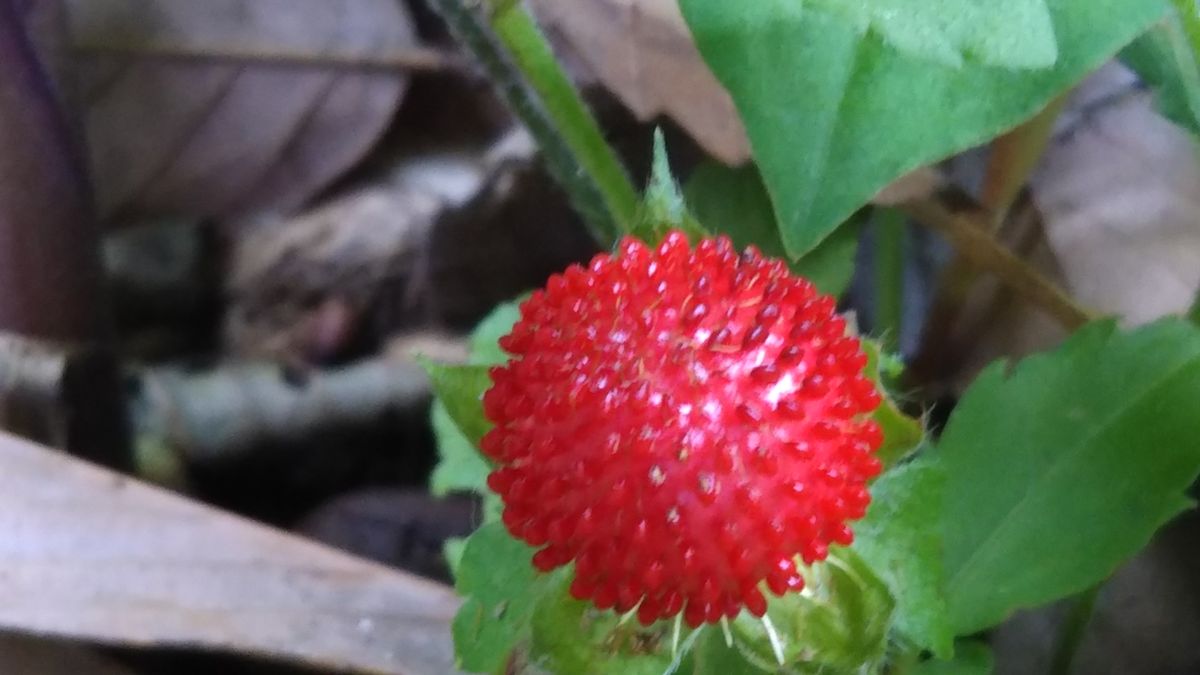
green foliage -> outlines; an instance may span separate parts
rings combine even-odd
[[[766,255],[789,259],[784,248],[769,197],[758,170],[753,166],[731,168],[712,162],[699,165],[691,175],[684,189],[687,202],[697,219],[710,231],[728,235],[738,248],[754,244]],[[861,228],[857,219],[852,219],[838,228],[819,246],[797,260],[791,260],[789,264],[792,271],[809,279],[824,293],[840,296],[851,281]]]
[[[883,401],[872,417],[880,426],[884,434],[884,441],[876,455],[888,466],[894,464],[915,451],[925,439],[925,430],[921,421],[907,415],[900,410],[887,387],[887,381],[891,375],[896,374],[888,372],[889,358],[877,341],[864,337],[860,337],[863,348],[868,357],[868,363],[865,370],[866,376],[873,380],[884,395]]]
[[[1046,0],[1058,44],[1058,57],[1053,67],[1041,70],[1013,70],[967,61],[957,68],[893,49],[870,33],[864,34],[829,8],[831,2],[805,3],[794,0],[759,0],[733,3],[726,0],[681,0],[681,6],[705,60],[732,95],[745,124],[778,219],[785,248],[794,258],[814,248],[882,187],[905,172],[980,143],[1025,120],[1163,16],[1167,6],[1164,0]],[[1008,37],[1021,29],[1008,26],[1003,34]]]
[[[662,675],[671,663],[670,644],[671,637],[669,624],[659,623],[646,628],[633,619],[623,622],[615,612],[597,610],[588,603],[575,600],[569,596],[565,579],[540,599],[532,619],[533,636],[530,647],[530,658],[534,663],[550,672],[586,675]]]
[[[690,654],[694,663],[692,675],[768,675],[779,671],[777,667],[760,666],[748,660],[739,649],[728,647],[721,630],[708,630],[699,636]]]
[[[467,540],[457,567],[456,589],[465,600],[454,619],[452,628],[459,667],[472,672],[494,672],[502,666],[519,643],[529,638],[531,618],[540,597],[561,582],[562,574],[539,574],[531,562],[533,550],[510,536],[501,523],[490,523],[480,528]]]
[[[1131,332],[1119,332],[1110,321],[1086,326],[1056,351],[1024,360],[1008,375],[1003,363],[987,368],[965,394],[948,423],[936,453],[948,473],[944,513],[947,596],[952,624],[957,634],[968,634],[998,623],[1014,611],[1077,593],[1104,580],[1119,564],[1147,543],[1154,531],[1190,504],[1184,493],[1200,469],[1200,330],[1180,319],[1168,319]]]
[[[505,363],[509,357],[500,347],[498,342],[501,337],[507,335],[520,317],[519,304],[526,298],[523,296],[513,301],[502,303],[495,308],[476,326],[470,337],[470,363],[478,365],[497,365]]]
[[[982,643],[973,641],[965,641],[955,644],[955,657],[951,660],[931,660],[918,664],[912,671],[912,675],[990,675],[993,671],[994,666],[992,653],[988,646]]]
[[[491,385],[487,366],[470,365],[460,366],[435,363],[427,360],[422,363],[430,379],[435,395],[457,427],[471,444],[476,445],[490,428],[491,424],[484,415],[481,398],[484,393]]]
[[[1188,47],[1179,27],[1171,22],[1165,22],[1147,32],[1124,49],[1120,55],[1123,62],[1138,73],[1139,77],[1154,89],[1157,108],[1166,117],[1182,127],[1194,133],[1200,133],[1200,109],[1193,108],[1200,100],[1200,79],[1195,58]]]
[[[821,6],[848,19],[860,34],[869,29],[877,33],[892,47],[911,56],[931,59],[956,68],[971,58],[990,65],[1014,68],[1042,68],[1052,66],[1057,56],[1053,26],[1044,0],[907,0],[809,0],[812,6]]]
[[[688,235],[693,241],[708,234],[689,210],[679,185],[671,170],[662,130],[656,129],[654,137],[654,149],[650,180],[646,190],[632,234],[651,244],[658,242],[670,229],[679,229]]]
[[[483,393],[491,385],[487,375],[487,366],[504,362],[508,358],[498,345],[499,338],[508,333],[519,317],[518,302],[502,303],[478,325],[471,335],[470,367],[426,363],[437,397],[431,408],[431,424],[438,444],[439,462],[431,475],[430,487],[433,494],[440,496],[456,491],[474,491],[485,496],[485,515],[492,516],[498,512],[497,497],[486,488],[486,480],[492,466],[477,448],[477,443],[490,425],[483,415],[480,401]]]
[[[442,496],[455,491],[481,491],[485,489],[487,475],[492,470],[488,462],[462,432],[446,410],[445,405],[439,400],[435,400],[431,408],[431,423],[438,445],[440,459],[431,476],[430,483],[431,492],[436,496]]]
[[[942,533],[937,525],[941,516],[945,476],[942,468],[935,462],[919,459],[885,473],[871,488],[873,499],[868,515],[854,527],[856,538],[853,548],[887,585],[896,601],[894,627],[905,639],[943,659],[953,655],[953,638],[943,592],[944,580],[942,559],[943,551]]]
[[[805,573],[808,592],[801,594],[794,593],[770,600],[767,614],[781,638],[785,663],[794,672],[831,675],[867,672],[883,660],[894,602],[888,588],[867,563],[851,550],[832,550],[826,562],[815,565]],[[738,649],[750,662],[770,671],[778,666],[763,622],[743,612],[733,623],[733,636]]]

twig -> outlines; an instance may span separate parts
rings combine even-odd
[[[960,255],[975,267],[993,274],[1009,287],[1045,311],[1070,331],[1092,320],[1093,315],[1073,301],[1067,294],[1033,268],[1002,246],[989,233],[989,220],[986,212],[974,206],[952,208],[944,202],[948,195],[945,191],[939,195],[907,203],[900,208],[921,224],[934,228],[947,237]]]
[[[584,218],[597,240],[606,244],[616,240],[619,232],[627,230],[636,207],[636,192],[620,167],[587,109],[555,61],[539,31],[522,8],[512,3],[497,8],[496,25],[490,24],[479,4],[470,0],[430,0],[430,5],[445,21],[459,41],[471,51],[502,96],[538,142],[550,171],[567,193],[574,207]]]
[[[298,442],[319,431],[371,423],[389,412],[425,402],[431,389],[423,369],[411,360],[383,356],[336,369],[291,374],[275,363],[253,363],[195,374],[168,368],[147,369],[134,375],[130,406],[135,432],[139,471],[163,482],[177,482],[179,468],[187,462],[234,457],[265,445]]]
[[[180,483],[186,463],[236,457],[266,445],[301,441],[320,431],[373,423],[391,412],[424,403],[431,393],[425,371],[407,354],[390,354],[338,368],[291,374],[278,364],[266,362],[247,363],[196,373],[163,366],[127,372],[127,405],[134,422],[137,473],[164,483]],[[0,333],[0,399],[7,405],[0,409],[0,421],[21,427],[20,431],[45,436],[61,435],[72,413],[70,392],[77,382],[92,377],[100,351]],[[429,344],[417,343],[424,352],[433,349]]]
[[[341,53],[329,53],[232,45],[208,46],[181,45],[158,41],[145,41],[134,43],[110,43],[92,42],[73,45],[72,50],[79,54],[115,55],[125,57],[188,61],[231,62],[243,63],[252,62],[280,66],[338,68],[350,70],[385,72],[437,72],[461,70],[466,66],[456,55],[434,48],[422,46],[405,47],[376,55],[364,55]]]

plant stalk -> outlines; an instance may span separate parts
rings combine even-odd
[[[1080,306],[1063,291],[1032,267],[1005,248],[989,233],[987,215],[982,209],[958,210],[949,207],[937,196],[903,204],[901,209],[916,221],[939,231],[950,240],[960,256],[977,268],[992,273],[1013,290],[1042,309],[1069,330],[1078,328],[1094,318],[1090,312]]]
[[[532,86],[539,94],[547,111],[584,170],[590,174],[604,196],[607,207],[622,232],[630,232],[638,209],[638,191],[576,88],[561,66],[535,20],[523,3],[509,0],[496,6],[492,20],[492,26]]]
[[[508,2],[482,7],[477,0],[430,0],[430,5],[443,19],[460,42],[472,53],[501,95],[538,142],[550,172],[560,184],[599,242],[609,244],[632,227],[637,208],[637,192],[580,96],[561,68],[533,19],[519,2]]]

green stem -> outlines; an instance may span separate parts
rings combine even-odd
[[[582,167],[592,178],[602,194],[608,210],[621,231],[630,232],[638,207],[638,192],[581,96],[559,63],[543,33],[522,2],[502,2],[493,9],[492,26],[500,40],[506,45],[519,68],[540,96],[547,112]]]
[[[1097,585],[1076,596],[1070,609],[1060,629],[1050,669],[1051,675],[1069,675],[1077,652],[1086,634],[1087,628],[1091,620],[1102,584]]]
[[[1200,57],[1200,12],[1197,7],[1196,0],[1171,0],[1174,6],[1184,29],[1185,34],[1194,54]]]
[[[430,0],[430,6],[441,16],[457,39],[471,52],[501,95],[538,143],[549,171],[565,190],[573,206],[582,216],[596,239],[605,244],[613,242],[625,227],[625,220],[620,211],[612,210],[598,175],[586,169],[556,118],[527,79],[525,74],[489,25],[477,2],[470,0]]]
[[[1188,313],[1188,317],[1192,322],[1198,326],[1200,326],[1200,292],[1198,292]]]
[[[886,350],[896,352],[903,321],[903,310],[905,263],[905,244],[907,220],[903,213],[895,209],[883,208],[877,211],[875,235],[875,320],[876,332],[882,337]]]
[[[1189,108],[1194,120],[1200,125],[1200,15],[1197,11],[1195,0],[1173,0],[1176,12],[1171,12],[1163,28],[1173,58],[1178,66]]]

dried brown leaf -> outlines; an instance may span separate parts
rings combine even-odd
[[[323,55],[372,57],[414,45],[412,21],[403,3],[388,0],[67,0],[69,37],[76,50],[76,80],[84,113],[99,211],[107,219],[168,215],[229,215],[267,207],[285,209],[299,205],[362,157],[388,124],[409,81],[404,72],[367,71],[320,61]],[[315,65],[273,64],[255,60],[229,61],[117,54],[105,49],[126,49],[146,45],[149,52],[162,45],[204,52],[303,52],[311,55]]]
[[[1083,304],[1101,312],[1114,314],[1133,325],[1187,309],[1200,283],[1200,148],[1189,134],[1154,111],[1150,94],[1135,87],[1131,73],[1113,64],[1089,80],[1076,97],[1072,112],[1063,118],[1063,127],[1044,156],[1033,182],[1034,194],[1045,221],[1047,236],[1072,292]]]
[[[7,435],[0,435],[0,596],[0,628],[41,635],[128,645],[184,646],[237,651],[307,663],[326,670],[413,675],[454,673],[449,624],[459,602],[452,590],[220,512]]]
[[[541,22],[552,31],[559,33],[603,83],[642,121],[663,114],[671,117],[711,154],[727,164],[741,164],[750,157],[749,143],[731,98],[711,73],[695,47],[675,0],[533,0],[532,4]]]

